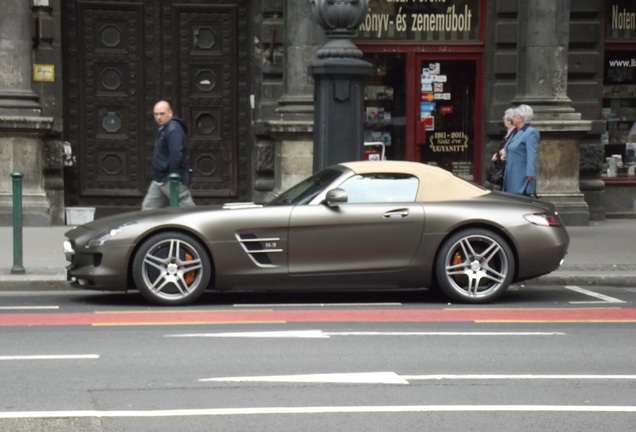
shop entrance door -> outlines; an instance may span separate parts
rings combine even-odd
[[[481,111],[475,108],[481,104],[480,89],[477,84],[482,82],[480,62],[479,58],[449,57],[433,54],[416,56],[414,68],[412,115],[408,117],[412,120],[414,139],[408,140],[413,146],[408,153],[408,158],[444,168],[467,180],[478,181],[477,175],[480,171],[479,155],[481,147],[480,139],[481,133]]]

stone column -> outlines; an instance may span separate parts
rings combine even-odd
[[[318,59],[310,66],[316,82],[315,87],[316,108],[314,118],[314,143],[313,170],[317,171],[330,165],[350,160],[361,160],[363,155],[364,131],[364,78],[372,73],[373,69],[370,63],[362,60],[362,52],[351,42],[359,26],[363,21],[368,10],[368,0],[311,0],[314,15],[320,25],[325,31],[328,41],[317,53]]]
[[[3,0],[0,18],[0,94],[0,225],[8,225],[12,224],[12,181],[9,173],[16,171],[23,172],[23,218],[25,225],[50,225],[49,205],[43,186],[43,136],[51,129],[53,118],[42,117],[38,97],[31,88],[32,76],[31,2],[22,0]]]
[[[310,1],[286,1],[285,5],[284,18],[284,50],[283,95],[279,100],[274,117],[266,122],[267,135],[274,139],[260,139],[256,144],[256,161],[257,175],[260,169],[264,174],[271,173],[271,175],[262,175],[256,181],[255,187],[257,200],[266,200],[271,190],[277,192],[286,189],[308,176],[312,173],[314,99],[313,101],[313,81],[309,71],[309,66],[314,59],[316,51],[324,39],[321,31],[312,18]]]
[[[314,59],[319,46],[324,41],[324,37],[312,16],[310,1],[291,1],[286,4],[285,22],[286,26],[285,51],[284,95],[279,101],[277,112],[287,120],[299,122],[313,122],[314,106],[313,94],[314,88],[312,77],[309,73],[309,66]]]
[[[30,34],[30,1],[18,0],[4,0],[2,6],[3,11],[0,15],[0,57],[2,65],[0,69],[0,115],[40,116],[40,111],[37,94],[31,89],[32,45]]]
[[[535,117],[532,123],[541,133],[541,141],[538,158],[538,178],[537,191],[542,199],[553,202],[567,225],[578,226],[588,225],[589,221],[588,207],[579,188],[579,149],[580,141],[591,128],[591,121],[581,120],[581,114],[574,111],[567,93],[569,26],[570,0],[535,0],[518,2],[518,62],[516,95],[512,102],[513,105],[528,104],[534,109]]]

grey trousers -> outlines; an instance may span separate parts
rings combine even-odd
[[[170,183],[168,182],[162,184],[152,181],[142,203],[142,210],[148,210],[169,207],[170,203]],[[179,183],[179,207],[194,207],[195,205],[190,192],[186,185],[182,183]]]

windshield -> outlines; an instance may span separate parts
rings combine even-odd
[[[331,169],[326,169],[309,177],[297,184],[269,202],[270,205],[288,205],[307,204],[321,192],[329,184],[342,175],[342,171]]]

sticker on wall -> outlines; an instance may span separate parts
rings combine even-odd
[[[443,83],[447,82],[447,76],[445,75],[435,75],[433,78],[434,81],[437,82]]]
[[[54,65],[50,64],[33,64],[33,80],[37,82],[55,82],[55,69]]]
[[[435,100],[435,95],[432,93],[422,93],[421,96],[421,101],[431,101]]]
[[[427,83],[422,83],[421,86],[421,92],[433,92],[433,83],[431,82]]]
[[[442,93],[444,90],[444,85],[443,83],[435,82],[433,85],[434,90],[432,90],[436,93]]]

